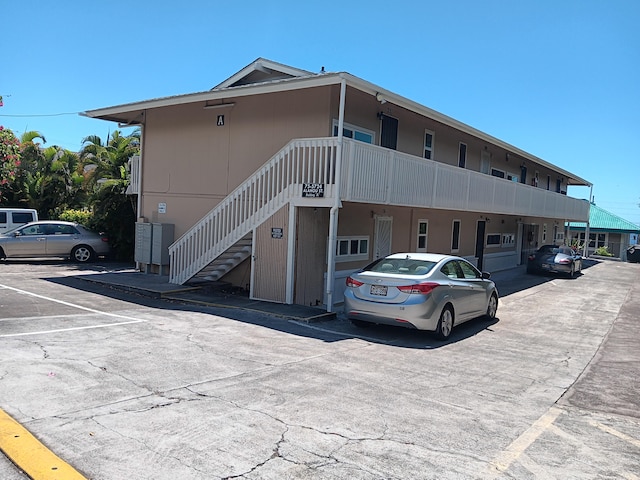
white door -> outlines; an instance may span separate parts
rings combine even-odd
[[[381,258],[391,254],[392,217],[382,217],[376,216],[375,221],[374,257],[374,259]]]

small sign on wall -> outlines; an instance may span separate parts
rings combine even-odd
[[[271,234],[272,238],[278,239],[282,239],[283,237],[283,228],[271,228]]]
[[[158,213],[161,214],[166,214],[167,204],[163,202],[159,203],[158,204]]]
[[[218,115],[217,118],[217,126],[224,126],[225,124],[225,119],[224,115]]]
[[[324,184],[314,183],[303,183],[302,197],[313,198],[320,198],[324,197]]]

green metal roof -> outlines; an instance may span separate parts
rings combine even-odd
[[[624,219],[601,208],[592,203],[590,206],[589,227],[591,231],[602,231],[633,234],[640,233],[640,226]],[[586,229],[586,222],[569,222],[567,226],[571,229]]]

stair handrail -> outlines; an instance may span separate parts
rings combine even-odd
[[[292,185],[309,183],[322,184],[335,184],[335,160],[338,141],[337,137],[293,139],[259,168],[173,243],[169,248],[170,265],[169,272],[169,282],[183,284],[212,262],[219,255],[265,220],[294,196],[300,196],[300,189],[292,191]]]

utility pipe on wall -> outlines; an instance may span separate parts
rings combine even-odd
[[[341,203],[340,197],[341,169],[343,146],[343,136],[346,88],[346,79],[342,78],[340,86],[340,97],[338,127],[338,137],[336,153],[334,196],[334,205],[330,208],[329,231],[329,240],[327,252],[327,269],[326,292],[327,303],[326,312],[333,312],[333,298],[335,279],[335,254],[337,239],[338,214]]]

